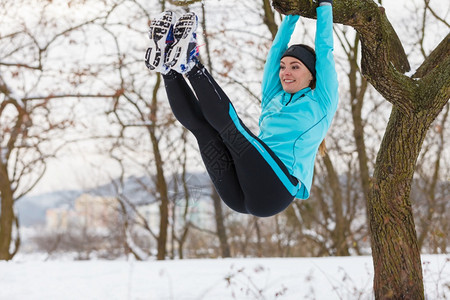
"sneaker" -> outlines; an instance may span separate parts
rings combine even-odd
[[[153,71],[160,72],[166,74],[170,69],[165,64],[165,57],[166,49],[173,41],[173,26],[176,21],[176,17],[174,13],[170,11],[167,11],[160,14],[156,19],[152,20],[149,29],[149,37],[151,42],[151,46],[147,49],[145,57],[145,63],[148,68]]]
[[[195,31],[196,31],[198,24],[198,19],[194,12],[189,12],[180,17],[174,27],[173,33],[175,42],[170,47],[166,55],[166,65],[177,72],[183,74],[189,71],[196,64],[198,54],[199,56]]]

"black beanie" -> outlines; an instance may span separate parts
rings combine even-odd
[[[288,56],[296,58],[302,62],[308,69],[315,79],[316,76],[315,64],[316,60],[315,55],[303,45],[301,44],[296,44],[291,46],[284,52],[284,53],[281,58]]]

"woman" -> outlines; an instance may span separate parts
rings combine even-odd
[[[305,199],[309,197],[313,174],[314,162],[318,148],[325,136],[337,108],[338,98],[338,86],[333,57],[332,16],[332,0],[320,0],[317,10],[316,53],[306,45],[294,45],[286,49],[299,16],[286,16],[282,22],[269,53],[264,71],[262,85],[262,111],[260,119],[260,133],[257,138],[241,121],[229,99],[197,58],[198,54],[195,39],[197,17],[192,12],[183,16],[175,23],[174,13],[166,12],[151,23],[149,36],[153,44],[146,52],[146,64],[149,69],[162,73],[170,105],[175,116],[196,137],[203,161],[220,197],[232,210],[261,217],[274,215],[284,210],[296,198]],[[194,91],[186,83],[183,73],[189,81]]]

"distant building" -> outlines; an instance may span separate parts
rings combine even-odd
[[[52,208],[54,209],[50,209],[46,210],[46,228],[50,230],[66,230],[69,226],[70,221],[71,217],[70,214],[74,212],[66,208]]]
[[[46,227],[50,230],[66,230],[72,226],[80,227],[92,230],[101,230],[114,227],[117,223],[119,219],[119,204],[117,199],[112,197],[107,197],[95,196],[87,194],[83,194],[75,200],[74,208],[72,209],[62,208],[50,209],[46,211]]]
[[[62,208],[48,209],[46,212],[46,226],[48,230],[58,230],[63,231],[73,228],[81,228],[91,230],[103,230],[117,227],[118,222],[120,218],[120,208],[118,200],[112,197],[104,197],[84,194],[76,199],[72,208]],[[176,230],[180,230],[189,222],[200,228],[215,228],[214,208],[211,198],[207,196],[200,195],[194,200],[190,200],[187,204],[184,198],[180,196],[178,200],[172,197],[169,207],[169,222],[174,222]],[[141,225],[145,223],[155,234],[159,234],[160,218],[159,202],[153,202],[137,205],[136,208],[135,221]]]
[[[117,223],[119,219],[119,204],[117,199],[112,197],[93,196],[88,194],[84,194],[75,200],[75,213],[78,219],[78,224],[84,227],[92,229],[102,229],[113,228]]]
[[[169,220],[173,221],[173,214],[175,214],[175,221],[176,229],[180,229],[184,226],[186,222],[190,222],[196,226],[202,228],[215,228],[214,217],[213,218],[214,210],[212,199],[205,197],[195,201],[191,201],[187,204],[183,201],[170,202],[169,211]],[[154,203],[142,204],[137,207],[136,223],[137,222],[141,224],[144,222],[143,217],[150,228],[157,234],[159,233],[160,219],[159,202],[152,202]]]

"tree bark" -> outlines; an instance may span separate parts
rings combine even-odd
[[[2,164],[0,166],[0,196],[1,200],[0,223],[0,260],[10,260],[12,257],[10,251],[10,246],[12,238],[12,233],[14,220],[13,199],[13,193],[10,187],[10,184],[8,180],[8,175],[6,170],[6,166]]]
[[[376,299],[424,299],[424,291],[420,255],[410,201],[411,183],[417,158],[427,131],[431,123],[447,103],[450,96],[450,64],[449,35],[423,63],[416,80],[403,74],[409,70],[409,64],[401,43],[385,14],[384,9],[372,1],[354,1],[344,0],[334,3],[334,22],[351,26],[359,33],[362,47],[361,67],[364,76],[386,100],[393,104],[391,116],[377,158],[367,204],[371,232],[372,252],[375,272],[374,281],[374,291]],[[310,19],[315,17],[315,4],[308,0],[273,0],[273,6],[283,14],[299,14]]]
[[[8,161],[14,148],[18,140],[27,130],[31,123],[29,116],[23,107],[18,104],[17,100],[12,97],[10,90],[4,81],[0,77],[0,94],[5,95],[7,100],[3,100],[0,105],[0,117],[8,104],[14,106],[18,114],[8,139],[5,147],[1,149],[0,166],[0,197],[1,201],[0,212],[0,260],[11,260],[17,252],[20,244],[19,234],[15,242],[15,248],[11,253],[12,233],[14,224],[16,224],[18,232],[18,221],[14,212],[14,203],[15,199],[12,179],[8,172]]]
[[[231,257],[231,253],[230,248],[228,243],[228,239],[224,222],[222,206],[222,201],[219,196],[214,187],[211,184],[211,196],[213,200],[214,208],[215,212],[216,230],[220,245],[221,253],[222,257]]]
[[[370,189],[368,205],[369,219],[372,241],[372,253],[375,271],[374,284],[374,290],[377,299],[424,299],[422,272],[420,255],[409,196],[411,188],[411,182],[414,171],[415,163],[427,129],[419,120],[411,122],[410,118],[402,114],[400,110],[394,107],[391,116],[377,159],[372,184]],[[417,136],[414,148],[408,141],[410,136]]]

